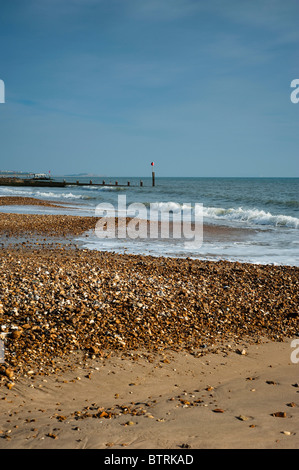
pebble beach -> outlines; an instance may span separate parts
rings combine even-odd
[[[239,448],[295,448],[299,446],[298,415],[299,400],[298,363],[291,361],[291,342],[298,337],[298,303],[299,269],[295,266],[280,266],[221,261],[214,262],[186,258],[158,257],[112,253],[84,249],[73,241],[74,235],[88,235],[95,227],[96,217],[1,213],[0,240],[0,330],[5,346],[5,358],[0,367],[0,448]],[[1,198],[0,204],[52,204],[41,200],[24,201]],[[207,227],[206,234],[213,231]]]

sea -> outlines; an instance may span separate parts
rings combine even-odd
[[[135,228],[131,235],[121,236],[116,232],[112,235],[108,230],[105,238],[93,231],[73,239],[86,249],[156,256],[185,257],[213,261],[225,260],[245,263],[299,266],[299,178],[246,178],[156,177],[154,188],[151,177],[100,177],[58,176],[54,180],[77,181],[84,184],[80,186],[67,185],[63,188],[41,187],[20,187],[0,186],[0,196],[27,196],[56,202],[64,206],[59,208],[40,206],[0,206],[1,212],[48,214],[60,214],[86,216],[122,217],[127,216],[137,219],[150,221],[155,217],[165,224],[172,222],[177,224],[181,216],[181,226],[190,219],[195,233],[196,224],[204,224],[202,242],[192,245],[186,237],[173,236],[174,230],[165,236],[161,232],[159,237],[145,236]],[[94,186],[95,182],[102,185]]]

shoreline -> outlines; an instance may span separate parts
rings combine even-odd
[[[8,212],[0,212],[0,217],[1,221],[0,228],[0,234],[12,237],[39,235],[57,236],[74,235],[81,235],[95,229],[96,222],[101,218],[96,216],[61,214],[44,214]],[[239,227],[231,227],[224,225],[215,225],[203,223],[203,230],[204,236],[215,241],[220,240],[231,239],[235,241],[245,240],[248,236],[256,233],[258,229]],[[0,197],[0,206],[20,205],[21,206],[40,206],[58,208],[62,208],[66,205],[72,206],[72,203],[61,201],[57,202],[28,197]],[[162,235],[164,221],[159,221],[158,224],[161,237]],[[126,216],[126,225],[134,219]],[[150,220],[147,220],[147,232],[149,233]],[[190,228],[194,229],[194,222]],[[170,231],[174,228],[170,226]],[[110,220],[107,216],[106,220]],[[116,220],[120,219],[116,217]]]
[[[46,200],[25,196],[27,197],[13,196],[0,196],[0,206],[21,205],[19,206],[30,205],[45,206],[50,207],[54,207],[61,208],[64,206],[59,204],[72,204],[68,202],[62,202],[62,201],[57,203],[56,201]]]
[[[60,214],[45,214],[5,212],[0,212],[0,248],[12,247],[21,244],[28,247],[32,247],[38,245],[53,246],[57,245],[82,248],[93,252],[104,251],[112,253],[152,256],[158,258],[162,256],[177,259],[188,258],[198,260],[216,262],[223,260],[245,264],[272,265],[298,267],[297,257],[293,258],[288,250],[279,254],[271,254],[268,229],[233,227],[218,224],[212,225],[205,223],[202,228],[202,244],[199,235],[199,231],[190,227],[188,237],[196,232],[196,240],[201,244],[196,251],[192,244],[188,249],[189,237],[181,240],[172,236],[172,230],[179,230],[170,224],[170,236],[166,235],[168,231],[168,223],[162,221],[158,221],[158,237],[151,238],[151,223],[148,219],[146,229],[147,237],[135,240],[130,237],[118,239],[118,224],[124,225],[124,218],[115,218],[110,225],[106,217],[107,226],[116,228],[114,236],[100,239],[95,232],[96,224],[102,218],[95,216]],[[138,220],[127,217],[126,222],[127,228],[131,222],[133,230],[138,230]]]
[[[56,240],[57,243],[65,244],[65,239],[78,246],[84,244],[77,241],[74,243],[71,237],[78,236],[89,237],[89,233],[94,234],[97,221],[102,218],[95,216],[89,216],[62,214],[9,213],[0,211],[0,235],[4,241],[3,246],[12,245],[17,244],[22,238],[22,243],[27,243],[30,245],[32,238],[41,244],[49,239]],[[228,240],[239,242],[256,233],[256,229],[230,227],[222,225],[214,225],[204,224],[202,229],[204,239],[215,242]],[[14,204],[19,205],[26,205],[28,200],[29,205],[45,206],[60,208],[64,206],[55,205],[51,202],[32,198],[12,198],[15,200]],[[154,239],[163,240],[164,222],[160,221],[158,223],[159,236]],[[124,220],[115,217],[116,232],[119,221],[123,227]],[[9,203],[11,198],[5,198],[2,205],[10,205]],[[125,222],[127,226],[133,219],[127,216]],[[147,232],[149,235],[150,229],[150,221],[147,219]],[[195,231],[193,225],[191,230]],[[105,219],[109,222],[109,217]],[[174,229],[171,225],[170,230]]]
[[[291,266],[258,265],[227,261],[204,261],[187,258],[173,258],[111,253],[79,248],[72,240],[73,233],[86,233],[86,227],[95,223],[95,217],[39,216],[19,214],[1,214],[2,223],[0,232],[3,243],[0,252],[0,326],[2,334],[7,333],[5,341],[5,361],[0,366],[0,414],[4,418],[0,428],[0,448],[19,448],[178,449],[187,444],[192,449],[215,448],[298,448],[299,434],[296,429],[299,411],[298,386],[298,365],[290,360],[292,340],[298,338],[298,290],[299,268]]]

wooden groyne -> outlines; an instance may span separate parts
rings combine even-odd
[[[51,180],[33,180],[29,179],[13,178],[0,178],[0,186],[14,186],[18,187],[23,186],[46,187],[64,187],[66,186],[65,182],[59,182]]]
[[[0,186],[8,186],[25,187],[23,186],[32,187],[56,187],[79,186],[94,186],[129,187],[133,187],[129,181],[125,184],[119,184],[118,181],[106,183],[104,179],[101,183],[95,183],[91,180],[88,182],[79,182],[79,180],[73,182],[69,182],[65,180],[61,181],[55,181],[51,179],[46,180],[42,179],[29,179],[0,177]],[[140,186],[143,187],[143,181],[140,181]]]

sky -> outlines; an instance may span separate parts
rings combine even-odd
[[[299,0],[25,0],[1,0],[0,17],[0,79],[5,83],[5,103],[0,103],[0,170],[43,172],[58,175],[80,173],[114,176],[151,176],[151,161],[155,162],[156,177],[256,177],[299,177],[299,104],[291,101],[291,82],[299,77]]]

